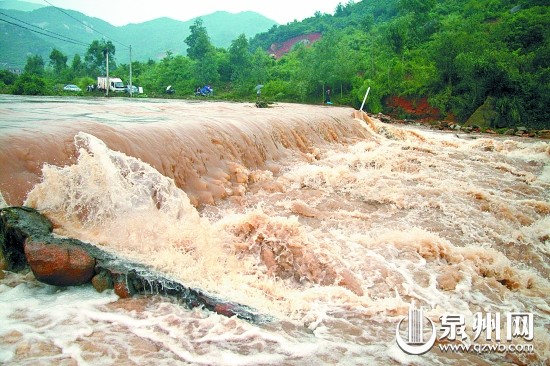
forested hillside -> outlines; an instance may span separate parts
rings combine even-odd
[[[372,111],[383,111],[388,97],[397,95],[415,99],[426,96],[432,105],[440,110],[444,118],[454,118],[464,123],[482,105],[487,118],[474,121],[495,127],[526,125],[542,128],[550,126],[550,8],[547,1],[507,0],[438,1],[432,0],[371,0],[339,6],[333,16],[319,14],[302,22],[276,27],[252,40],[251,45],[267,49],[277,41],[306,33],[323,32],[323,39],[308,49],[296,50],[280,61],[275,69],[278,73],[278,88],[288,81],[305,96],[310,94],[319,95],[323,84],[342,96],[341,101],[358,105],[367,87],[371,86],[368,108]],[[291,68],[298,77],[292,80]]]
[[[521,126],[541,129],[550,127],[550,12],[546,0],[366,0],[337,6],[333,14],[317,14],[303,21],[273,27],[267,32],[250,39],[243,35],[236,37],[227,48],[215,48],[201,19],[190,25],[189,36],[181,38],[188,56],[169,54],[160,61],[136,62],[132,64],[135,85],[143,86],[148,96],[161,95],[169,84],[176,90],[170,97],[191,97],[197,86],[209,84],[214,87],[216,98],[251,100],[256,97],[255,85],[262,84],[262,97],[268,100],[321,103],[326,89],[331,88],[333,103],[359,107],[367,88],[371,87],[366,109],[371,112],[390,112],[390,101],[399,96],[415,103],[426,100],[440,112],[440,118],[494,128]],[[64,74],[54,73],[51,59],[44,62],[46,83],[89,83],[102,69],[102,55],[96,53],[96,57],[84,56],[79,71],[72,65],[60,69]],[[309,42],[300,42],[285,55],[276,59],[269,56],[272,44],[281,44],[295,37]],[[122,64],[113,72],[127,82],[130,65]],[[407,111],[394,106],[391,112],[408,119]],[[8,92],[19,89],[0,83],[0,88]],[[297,37],[315,33],[313,38]]]

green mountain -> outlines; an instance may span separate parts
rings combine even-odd
[[[7,9],[23,11],[30,11],[38,9],[44,6],[38,4],[15,0],[0,0],[0,9]]]
[[[164,17],[138,24],[131,24],[118,28],[118,35],[116,39],[125,44],[132,44],[133,60],[144,60],[151,59],[156,60],[164,57],[166,51],[170,51],[175,55],[186,53],[187,45],[183,42],[190,33],[189,27],[195,22],[196,18],[183,22]],[[201,17],[214,46],[223,48],[227,48],[239,35],[243,33],[250,38],[261,32],[265,32],[278,23],[254,12],[243,12],[234,14],[223,11],[218,11]]]
[[[58,9],[54,7],[42,7],[31,11],[13,10],[13,8],[23,9],[27,8],[24,2],[12,0],[0,1],[0,30],[3,35],[0,39],[0,69],[7,66],[23,68],[28,55],[40,54],[47,62],[51,49],[56,48],[69,57],[69,62],[75,54],[84,55],[91,41],[104,38],[112,41],[116,48],[116,59],[118,63],[129,63],[128,45],[132,45],[132,61],[157,60],[163,58],[167,51],[177,54],[185,54],[187,46],[184,41],[190,32],[189,28],[197,18],[183,22],[168,18],[161,18],[142,23],[116,27],[100,19],[87,16],[77,11]],[[243,32],[248,38],[272,28],[277,23],[255,12],[243,12],[236,14],[225,12],[217,12],[201,17],[214,45],[218,47],[226,48]]]

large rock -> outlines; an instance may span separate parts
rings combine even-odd
[[[464,126],[478,126],[484,129],[492,127],[497,127],[498,117],[499,115],[494,106],[494,98],[488,97],[482,105],[469,117]]]
[[[40,281],[51,285],[60,286],[73,286],[87,283],[91,280],[95,273],[96,260],[82,248],[68,245],[64,243],[47,243],[27,238],[24,245],[24,250],[27,261],[35,277]]]

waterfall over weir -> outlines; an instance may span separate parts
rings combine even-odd
[[[124,103],[114,100],[106,104],[88,100],[79,106],[54,99],[39,107],[31,101],[19,106],[17,116],[5,126],[0,126],[4,143],[0,147],[0,168],[3,173],[0,182],[0,190],[10,204],[21,204],[27,192],[39,181],[43,162],[59,166],[73,163],[77,156],[73,138],[79,132],[89,133],[102,141],[111,149],[142,160],[167,177],[174,179],[177,186],[184,189],[194,204],[212,203],[235,193],[244,178],[239,169],[277,169],[272,163],[297,152],[307,156],[315,153],[315,146],[324,143],[352,141],[367,137],[365,131],[351,118],[353,110],[348,108],[335,108],[282,104],[271,108],[259,109],[247,104],[221,103],[181,103],[144,102]]]

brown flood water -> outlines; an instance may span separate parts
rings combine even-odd
[[[0,282],[0,297],[6,305],[1,311],[0,362],[7,364],[217,364],[246,365],[269,364],[432,364],[547,364],[550,354],[550,188],[550,144],[540,141],[447,134],[388,125],[344,107],[279,104],[260,110],[249,104],[216,102],[204,103],[158,100],[40,98],[0,96],[0,191],[7,204],[18,205],[23,203],[40,209],[58,225],[57,233],[80,238],[142,263],[186,283],[251,306],[278,319],[274,323],[260,326],[198,310],[186,310],[169,299],[156,297],[121,300],[112,294],[96,294],[92,288],[58,289],[36,283],[31,276],[8,274]],[[409,355],[396,345],[396,325],[406,316],[411,303],[423,307],[424,315],[436,324],[438,338],[432,349],[424,355]],[[533,314],[532,340],[518,334],[511,342],[475,341],[477,316],[500,313],[500,328],[505,339],[507,313]],[[445,336],[441,316],[463,315],[466,339],[454,341]],[[441,351],[444,344],[472,345],[467,351]],[[473,345],[500,344],[507,348],[491,351]]]

